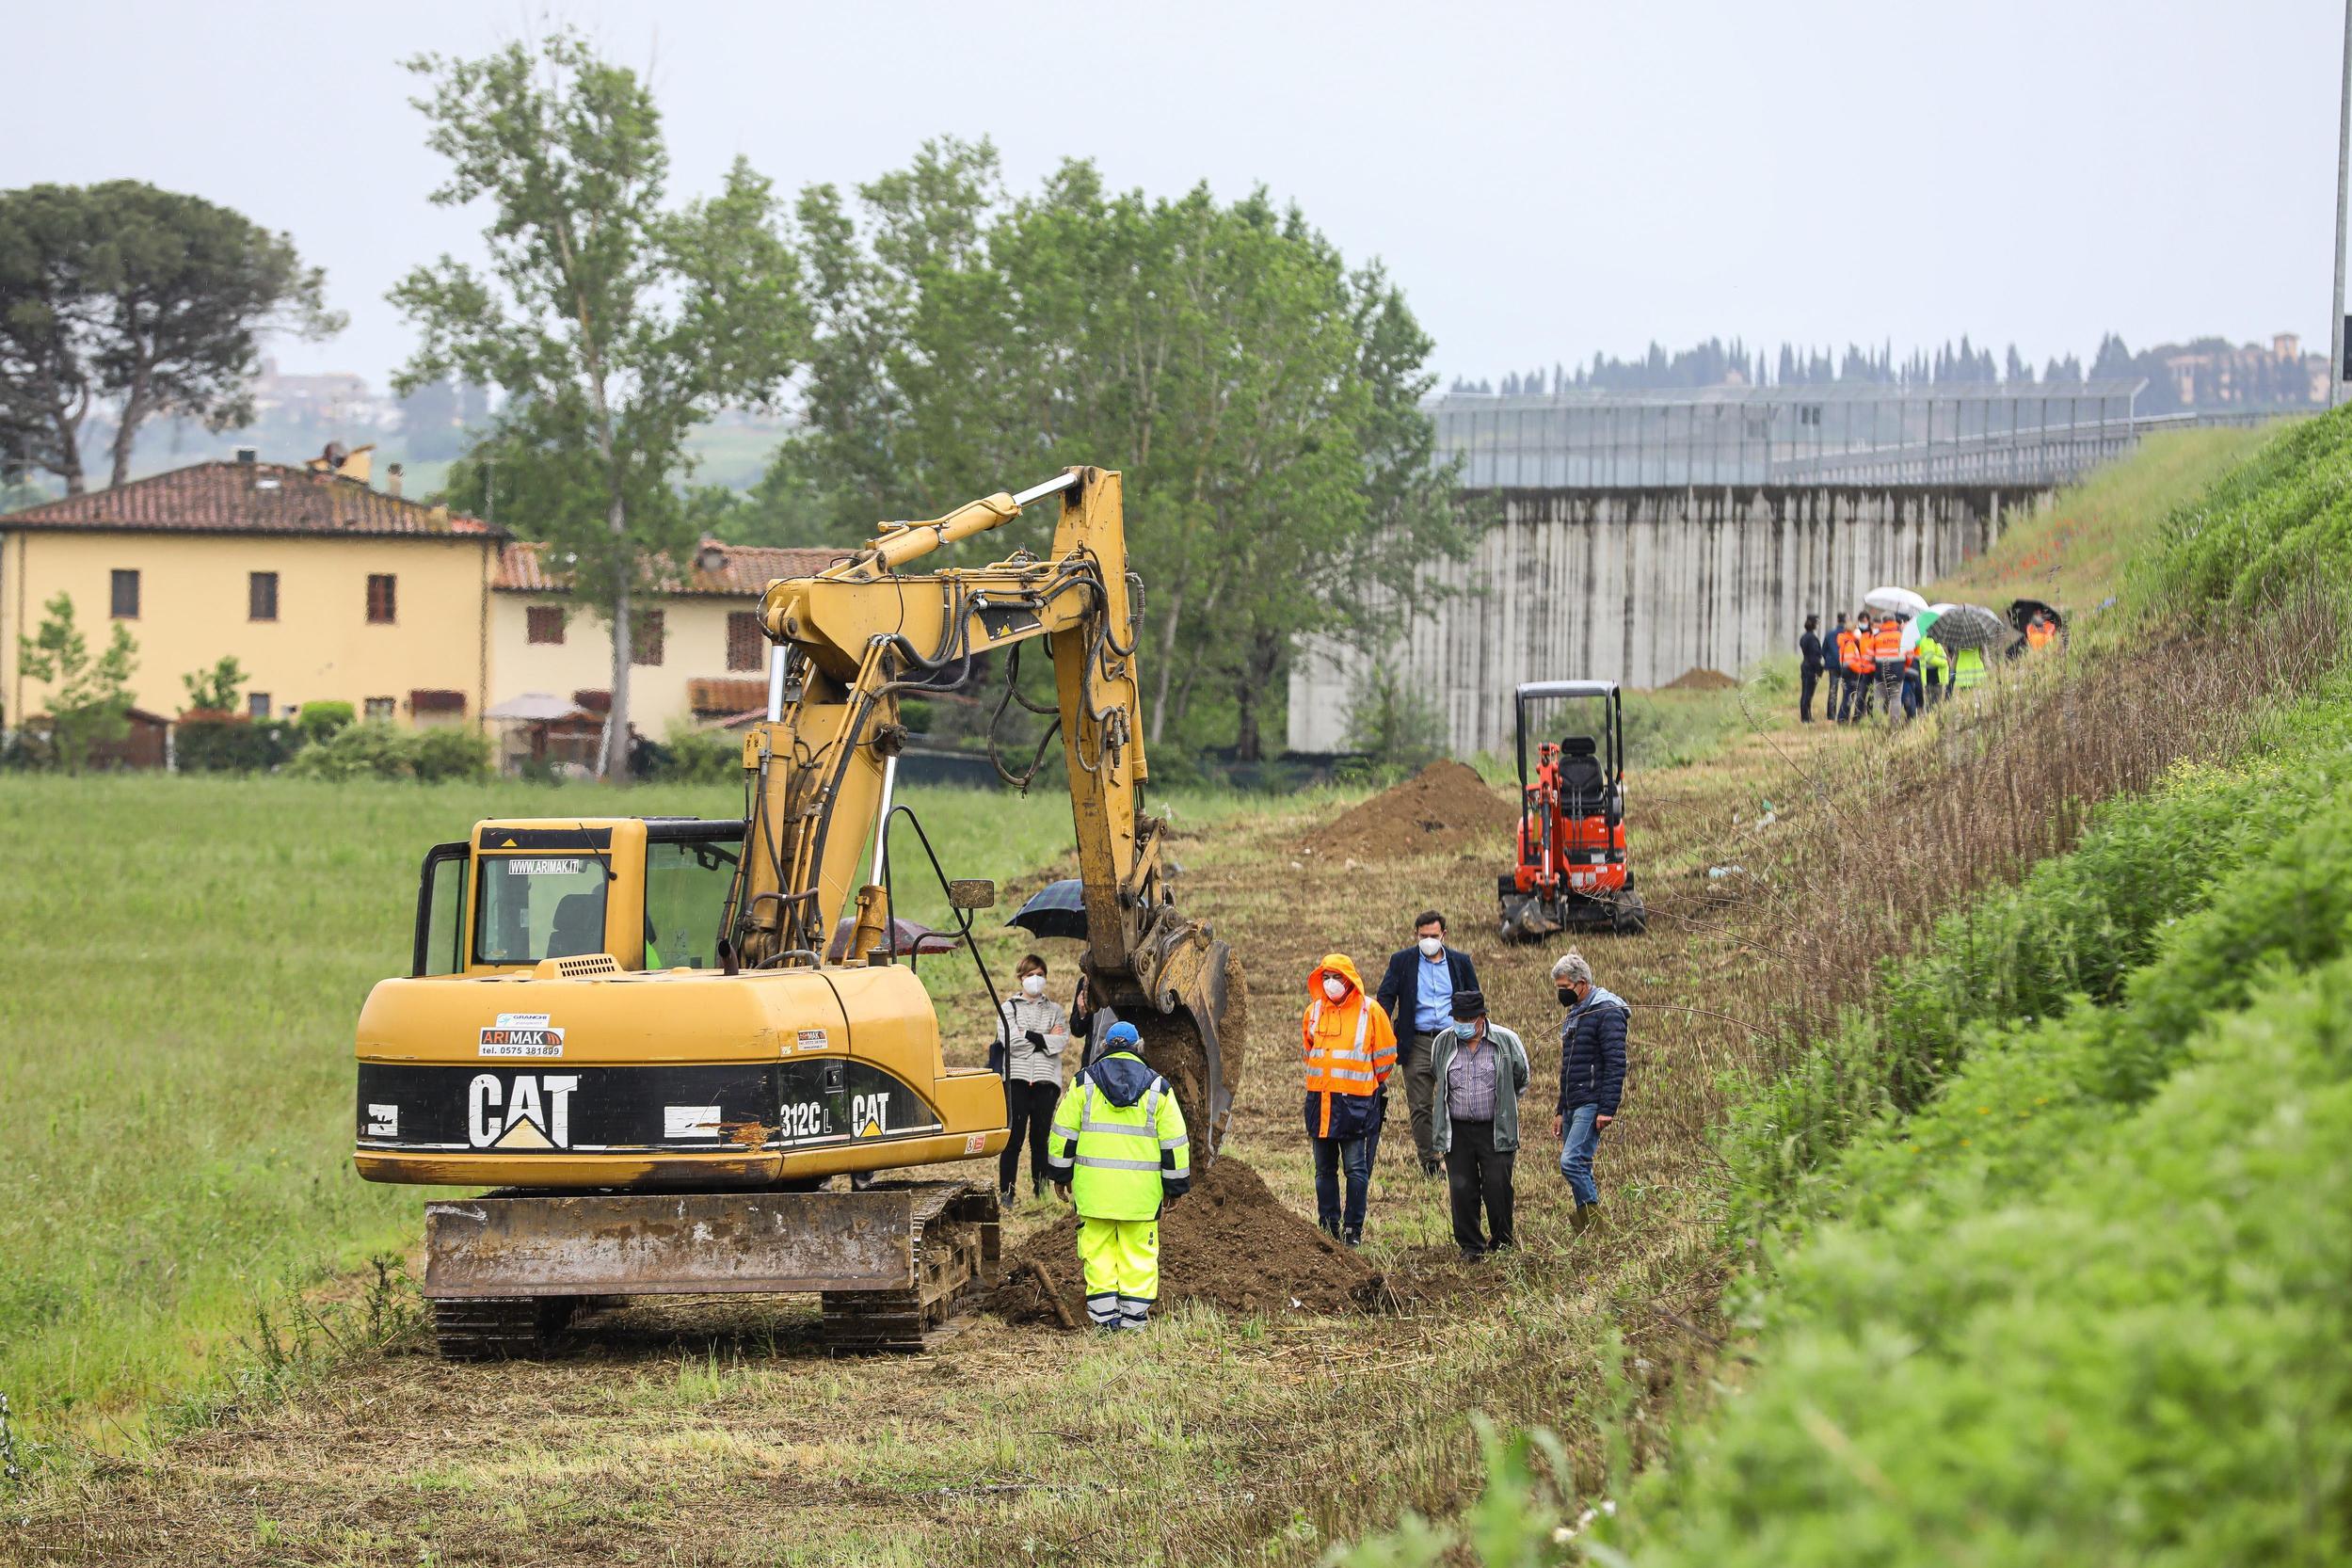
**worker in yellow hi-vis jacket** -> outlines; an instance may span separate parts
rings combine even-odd
[[[1073,1203],[1081,1220],[1077,1245],[1083,1269],[1089,1320],[1099,1330],[1141,1330],[1159,1293],[1158,1214],[1190,1189],[1189,1142],[1184,1118],[1170,1086],[1136,1054],[1141,1036],[1133,1024],[1119,1022],[1105,1032],[1103,1056],[1082,1072],[1058,1104],[1049,1137],[1048,1160],[1059,1192]]]

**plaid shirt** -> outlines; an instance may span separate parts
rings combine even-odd
[[[1496,1113],[1498,1049],[1489,1037],[1465,1035],[1447,1064],[1448,1114],[1456,1121],[1492,1121]]]

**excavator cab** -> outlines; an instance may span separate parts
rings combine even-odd
[[[1638,934],[1646,924],[1645,911],[1627,863],[1624,799],[1624,737],[1622,694],[1614,681],[1554,681],[1520,685],[1514,696],[1515,747],[1521,803],[1514,870],[1497,879],[1501,935],[1507,939],[1531,940],[1575,926]],[[1560,736],[1537,740],[1532,775],[1528,748],[1531,732]]]

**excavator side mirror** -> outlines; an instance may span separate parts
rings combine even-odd
[[[950,905],[958,910],[983,910],[994,907],[998,902],[995,882],[985,879],[951,879],[948,885]]]

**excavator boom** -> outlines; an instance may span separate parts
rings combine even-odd
[[[1057,710],[1086,911],[1087,970],[1096,995],[1144,1033],[1147,1056],[1172,1082],[1212,1158],[1229,1117],[1241,1030],[1230,952],[1176,909],[1158,823],[1143,809],[1148,771],[1140,720],[1140,588],[1128,572],[1120,475],[1076,467],[1016,495],[1000,492],[928,521],[887,524],[862,550],[816,577],[776,581],[762,599],[760,621],[772,643],[769,715],[744,742],[755,803],[733,919],[741,961],[752,968],[808,960],[854,905],[858,918],[850,957],[861,960],[889,928],[880,877],[856,885],[870,844],[880,865],[904,728],[897,720],[900,695],[968,679],[979,657],[1045,639],[1056,668]],[[901,569],[926,554],[1000,526],[1041,501],[1060,507],[1049,553],[917,577]]]

